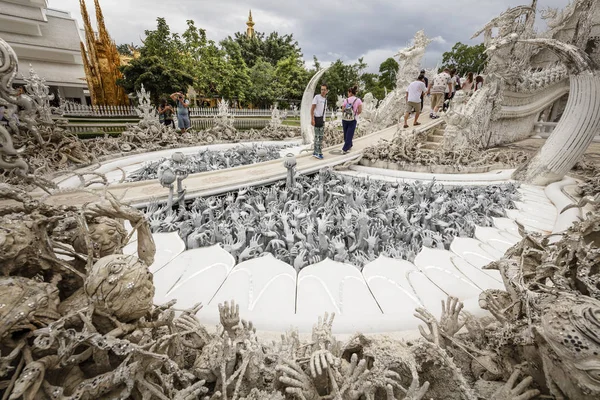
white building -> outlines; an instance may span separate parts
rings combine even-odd
[[[87,84],[83,64],[80,45],[81,41],[80,32],[77,22],[68,12],[51,9],[47,9],[47,0],[0,0],[0,37],[6,41],[15,51],[19,60],[19,74],[15,84],[23,83],[22,76],[28,76],[30,64],[38,75],[46,80],[52,92],[68,100],[86,104]]]

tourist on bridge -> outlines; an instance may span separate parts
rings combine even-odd
[[[474,89],[475,91],[480,89],[483,87],[484,81],[483,77],[480,75],[478,75],[475,79],[475,87]]]
[[[314,146],[313,157],[319,159],[323,159],[322,148],[322,144],[324,133],[324,129],[326,114],[327,97],[328,89],[328,85],[324,83],[321,85],[320,94],[315,95],[312,102],[311,111],[311,123],[314,128]]]
[[[424,69],[423,68],[420,72],[420,76],[421,74],[424,78],[424,82],[427,88],[428,86],[429,88],[429,80],[426,76],[426,70]],[[425,93],[423,93],[423,95],[421,97],[421,113],[424,108],[424,101]]]
[[[423,94],[427,92],[427,87],[424,82],[425,77],[423,75],[419,75],[416,81],[413,82],[408,86],[406,94],[406,110],[404,116],[404,128],[408,128],[408,118],[413,108],[415,111],[415,115],[413,123],[413,126],[417,126],[421,124],[418,121],[422,109],[421,102]]]
[[[189,100],[185,99],[185,94],[182,92],[178,92],[171,94],[171,98],[176,102],[177,112],[178,125],[181,130],[181,133],[185,133],[189,129],[191,125],[189,113]]]
[[[352,141],[357,124],[357,119],[362,111],[362,101],[356,96],[358,88],[355,86],[348,89],[348,98],[344,100],[342,107],[342,124],[344,135],[344,145],[342,149],[342,154],[347,154],[351,149],[353,145]]]
[[[473,90],[474,84],[474,80],[473,73],[471,72],[469,72],[466,79],[463,83],[461,87],[462,90],[466,92],[470,92]]]
[[[431,106],[432,110],[430,114],[430,118],[434,119],[439,118],[438,111],[443,104],[446,91],[452,91],[453,82],[451,77],[449,68],[445,68],[442,72],[435,75],[429,85],[428,94],[431,94]]]

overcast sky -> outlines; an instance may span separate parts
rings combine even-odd
[[[424,61],[425,66],[432,67],[441,61],[442,53],[449,50],[457,41],[472,44],[480,43],[482,39],[469,40],[471,36],[488,21],[510,7],[522,4],[529,4],[529,0],[313,0],[210,0],[100,0],[108,31],[117,44],[132,43],[140,44],[146,29],[155,29],[157,16],[165,17],[173,32],[184,32],[186,19],[193,19],[197,26],[205,29],[209,38],[218,41],[239,31],[245,32],[249,8],[251,8],[256,31],[269,33],[275,30],[281,34],[292,33],[301,46],[306,61],[311,66],[313,54],[324,64],[339,59],[350,63],[362,56],[369,66],[368,71],[377,72],[380,63],[405,46],[419,29],[424,29],[427,36],[436,39],[428,48]],[[49,7],[70,11],[82,26],[78,0],[48,0]],[[569,0],[538,0],[538,10],[550,7],[563,7],[568,4]],[[86,0],[87,6],[95,28],[93,0]]]

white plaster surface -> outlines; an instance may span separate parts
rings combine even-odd
[[[185,251],[185,245],[176,232],[170,233],[157,233],[153,235],[156,246],[156,253],[154,259],[154,263],[150,266],[150,270],[153,274],[157,272],[177,256]],[[124,254],[137,254],[137,242],[127,244],[123,250]]]
[[[284,330],[293,323],[296,306],[296,271],[289,265],[269,255],[246,261],[234,267],[229,274],[216,294],[198,315],[204,322],[217,323],[219,319],[218,312],[218,304],[234,299],[239,306],[242,318],[249,319],[259,326],[264,326],[266,330],[279,329]]]

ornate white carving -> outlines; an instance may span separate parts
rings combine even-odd
[[[400,50],[396,55],[399,59],[399,68],[396,81],[396,88],[388,94],[380,103],[370,125],[367,127],[369,132],[380,130],[390,126],[397,122],[398,118],[403,114],[405,106],[405,95],[407,86],[416,79],[421,69],[420,65],[425,52],[426,47],[433,41],[427,37],[422,29],[415,34],[412,45]]]
[[[156,109],[152,104],[150,98],[151,93],[146,91],[142,83],[141,87],[141,91],[137,91],[138,103],[139,103],[135,110],[138,115],[141,119],[140,123],[148,124],[152,124],[160,122],[158,116]]]

